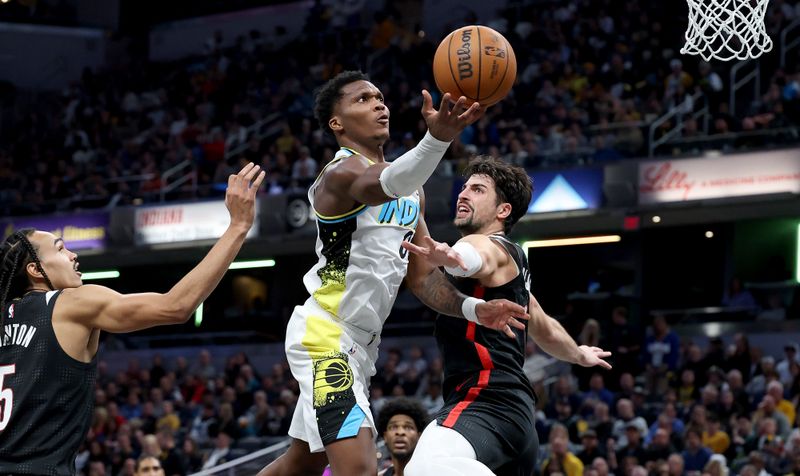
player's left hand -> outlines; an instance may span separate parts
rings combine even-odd
[[[600,366],[608,370],[612,369],[611,365],[603,359],[611,356],[611,352],[602,349],[598,347],[582,345],[578,347],[580,352],[577,364],[586,367]]]
[[[429,236],[423,236],[423,246],[419,246],[407,241],[402,241],[401,246],[408,251],[425,259],[434,266],[439,267],[445,266],[451,268],[460,267],[467,271],[466,265],[460,255],[455,251],[446,243],[441,243],[434,240]]]
[[[476,313],[479,323],[483,326],[503,332],[510,338],[517,338],[511,327],[525,331],[525,324],[518,319],[529,320],[530,318],[527,309],[518,304],[505,299],[495,299],[483,303],[479,303],[476,307]]]

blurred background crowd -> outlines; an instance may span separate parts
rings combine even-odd
[[[390,5],[375,14],[370,24],[358,15],[346,16],[318,1],[309,11],[303,36],[288,42],[281,41],[285,31],[252,31],[231,43],[219,30],[209,37],[204,49],[192,57],[170,62],[152,62],[135,44],[129,45],[127,61],[100,71],[86,70],[81,79],[57,94],[38,94],[10,126],[3,128],[0,150],[0,213],[21,215],[148,202],[158,198],[165,172],[186,161],[196,173],[197,188],[177,190],[170,198],[221,195],[225,177],[244,160],[258,163],[271,173],[264,194],[306,187],[336,150],[334,140],[320,129],[312,115],[314,92],[322,83],[343,70],[365,68],[383,92],[391,112],[392,140],[384,147],[390,160],[411,148],[426,130],[419,113],[422,87],[436,94],[430,66],[440,32],[426,32]],[[765,94],[731,112],[727,79],[728,65],[714,65],[678,54],[681,23],[668,20],[672,6],[654,1],[572,0],[505,9],[489,24],[505,34],[514,48],[519,62],[518,82],[510,97],[493,107],[451,147],[442,173],[452,173],[463,160],[476,153],[489,153],[528,167],[560,167],[638,157],[648,153],[648,125],[677,105],[689,111],[708,106],[704,119],[687,118],[679,134],[689,142],[658,153],[685,153],[706,147],[726,150],[769,146],[793,138],[780,132],[787,126],[800,121],[800,76],[796,61],[764,67],[769,78]],[[798,15],[799,7],[783,0],[773,0],[767,16],[767,31],[774,36]],[[775,129],[775,135],[744,135],[733,141],[725,134]],[[268,121],[266,134],[254,134],[247,127]],[[677,125],[674,120],[663,122],[654,139]],[[474,23],[477,19],[465,10],[457,23]],[[691,142],[712,135],[720,141]]]

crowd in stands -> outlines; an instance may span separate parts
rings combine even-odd
[[[644,332],[628,322],[626,307],[617,307],[601,329],[594,320],[587,320],[576,339],[580,344],[599,345],[612,352],[613,371],[571,367],[540,352],[531,341],[528,346],[525,370],[538,396],[536,425],[541,445],[536,475],[591,476],[790,475],[800,471],[800,428],[797,423],[797,407],[800,402],[800,358],[796,344],[788,344],[778,356],[750,344],[747,334],[736,334],[726,342],[717,337],[695,341],[677,336],[663,317],[656,316]],[[131,359],[127,369],[111,375],[105,362],[99,364],[94,419],[78,458],[80,474],[95,476],[130,476],[134,460],[144,454],[159,458],[168,475],[180,475],[215,466],[285,439],[299,390],[285,363],[257,369],[243,352],[228,358],[223,368],[216,367],[205,349],[190,361],[182,356],[169,363],[156,354],[147,366]],[[415,398],[431,415],[442,406],[442,362],[435,349],[414,346],[384,349],[371,385],[371,410],[377,415],[387,402],[402,396]]]
[[[264,193],[279,193],[306,186],[335,152],[334,141],[320,130],[312,115],[314,89],[345,69],[367,69],[384,93],[392,114],[392,140],[384,147],[390,159],[414,146],[426,129],[420,115],[420,88],[435,90],[430,66],[436,43],[445,32],[420,32],[415,18],[407,18],[390,6],[367,20],[358,14],[346,16],[318,1],[309,12],[304,36],[283,42],[284,31],[266,32],[253,31],[232,41],[218,32],[212,34],[203,51],[194,57],[171,63],[154,63],[132,52],[124,67],[85,72],[81,79],[60,93],[55,102],[42,100],[4,131],[0,157],[0,211],[5,215],[21,215],[153,201],[164,184],[161,174],[186,160],[197,173],[200,188],[175,192],[171,199],[220,194],[217,185],[244,160],[260,163],[270,174]],[[512,44],[519,62],[518,83],[508,98],[492,108],[451,147],[448,157],[461,160],[475,153],[489,153],[529,167],[564,166],[642,156],[647,153],[646,125],[674,106],[696,108],[691,96],[700,91],[711,106],[711,130],[703,131],[703,123],[688,119],[682,128],[685,137],[787,126],[800,120],[800,74],[794,61],[762,80],[767,92],[747,112],[733,116],[728,112],[725,66],[679,56],[683,24],[675,20],[671,4],[654,1],[572,0],[568,2],[538,3],[501,12],[488,24],[503,32]],[[767,27],[773,38],[798,14],[796,6],[783,0],[773,0],[767,14]],[[265,137],[249,134],[246,127],[268,118],[275,120]],[[481,20],[468,12],[446,28]],[[752,137],[744,144],[729,140],[732,145],[764,146]],[[246,144],[244,151],[231,154],[232,146]]]

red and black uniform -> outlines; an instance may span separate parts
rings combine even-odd
[[[443,359],[444,371],[443,389],[445,404],[435,417],[438,425],[454,429],[464,436],[474,448],[478,459],[498,475],[530,475],[535,466],[538,443],[534,422],[535,395],[527,377],[523,372],[527,331],[511,328],[517,336],[513,339],[501,332],[478,325],[461,318],[439,315],[435,324],[435,335]],[[491,288],[481,286],[477,279],[447,277],[462,293],[486,300],[503,298],[527,307],[529,302],[530,275],[526,257],[522,249],[502,235],[496,234],[488,237],[504,248],[514,261],[519,271],[516,277],[503,285]]]

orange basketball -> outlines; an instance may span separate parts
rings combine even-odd
[[[444,93],[449,92],[455,102],[460,96],[465,96],[469,105],[476,101],[483,106],[490,106],[500,101],[508,94],[516,79],[517,64],[514,52],[507,40],[498,32],[485,26],[472,25],[460,28],[450,33],[439,45],[434,58],[433,69],[436,85]]]

